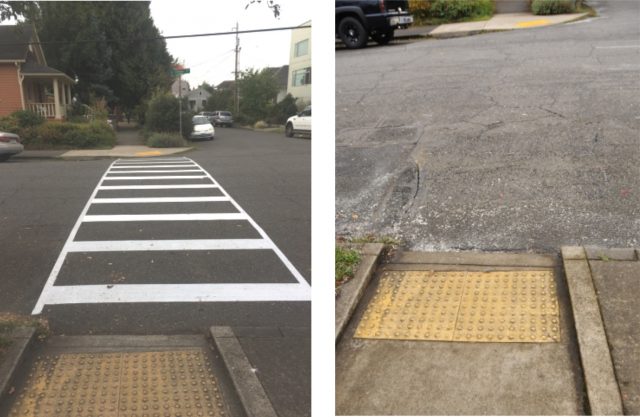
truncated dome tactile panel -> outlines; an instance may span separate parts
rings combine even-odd
[[[414,271],[397,271],[384,273],[374,296],[370,302],[359,324],[354,337],[359,338],[477,342],[556,342],[560,340],[559,312],[553,271],[458,272]]]
[[[226,408],[208,360],[203,352],[199,349],[193,350],[150,352],[75,354],[65,354],[41,357],[34,364],[24,390],[19,396],[9,416],[56,417],[60,416],[73,417],[129,417],[226,416]]]

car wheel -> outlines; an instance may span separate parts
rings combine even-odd
[[[365,47],[368,40],[368,35],[366,30],[358,19],[351,17],[346,17],[341,19],[338,25],[338,35],[347,48],[352,49]]]
[[[293,127],[292,123],[287,123],[286,127],[285,128],[285,136],[288,137],[293,137]]]
[[[0,155],[0,162],[8,160],[10,158],[11,154],[3,154],[5,155]]]
[[[395,30],[391,29],[385,32],[379,32],[374,35],[372,35],[373,40],[380,45],[385,45],[389,43],[394,37],[394,31]]]

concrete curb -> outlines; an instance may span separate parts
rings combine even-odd
[[[248,416],[277,417],[277,414],[272,405],[263,387],[255,373],[239,342],[231,328],[226,326],[214,326],[210,328],[210,333],[216,347],[220,353],[244,409]]]
[[[372,277],[379,260],[379,258],[384,248],[384,244],[378,243],[368,243],[363,246],[361,250],[363,256],[353,279],[343,285],[341,292],[335,302],[335,343],[337,343],[352,315],[355,309]]]
[[[2,403],[9,391],[13,380],[18,369],[22,363],[26,352],[35,339],[35,328],[31,327],[21,327],[14,330],[9,336],[13,342],[9,348],[5,358],[0,364],[0,403]]]
[[[622,400],[616,378],[596,292],[586,254],[582,247],[562,247],[562,252],[564,267],[572,308],[588,401],[591,415],[623,415]]]

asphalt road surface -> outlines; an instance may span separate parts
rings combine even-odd
[[[399,237],[412,249],[460,249],[557,251],[561,245],[639,246],[640,238],[640,1],[625,0],[588,2],[598,10],[597,18],[559,26],[480,35],[466,38],[424,41],[336,53],[336,234],[356,236],[371,234]]]
[[[0,191],[0,241],[3,261],[0,291],[0,311],[24,314],[43,314],[55,334],[170,334],[203,333],[212,325],[232,326],[275,406],[282,415],[309,415],[310,403],[310,141],[278,134],[219,128],[215,141],[195,143],[196,150],[174,157],[116,160],[67,161],[14,158],[0,165],[3,181]]]

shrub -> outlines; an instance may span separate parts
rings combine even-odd
[[[449,20],[458,20],[466,18],[470,18],[483,16],[487,16],[493,14],[493,4],[492,0],[432,0],[429,10],[429,14],[433,17]]]
[[[0,131],[12,133],[18,133],[18,132],[20,128],[18,124],[18,122],[15,118],[7,116],[8,117],[0,117]]]
[[[409,9],[413,16],[419,20],[426,19],[430,17],[429,13],[431,5],[431,0],[409,0]]]
[[[254,128],[257,129],[262,129],[270,127],[268,126],[270,125],[266,122],[262,120],[258,120],[254,125]]]
[[[182,136],[177,133],[153,133],[146,141],[147,146],[157,148],[183,147],[186,146],[185,141]]]
[[[170,94],[157,94],[149,101],[145,118],[145,129],[152,132],[179,132],[180,128],[180,122],[178,118],[179,107],[179,103],[177,98]],[[182,122],[182,137],[188,137],[192,128],[191,121],[193,114],[189,111],[185,111],[183,105]]]
[[[109,148],[114,146],[116,142],[116,136],[112,129],[104,122],[97,122],[80,124],[64,122],[51,122],[38,126],[34,126],[22,129],[18,133],[21,137],[22,141],[26,147],[33,149],[44,148]]]
[[[281,101],[272,107],[269,117],[267,118],[267,122],[271,124],[278,124],[283,125],[289,117],[298,113],[298,109],[296,104],[296,100],[291,94],[287,94],[287,96]]]
[[[12,113],[11,116],[17,120],[19,127],[23,128],[41,125],[46,121],[45,117],[41,116],[41,115],[29,110],[19,110]]]
[[[574,10],[574,5],[573,0],[533,0],[531,6],[533,14],[538,15],[548,15],[555,14],[572,13]]]

